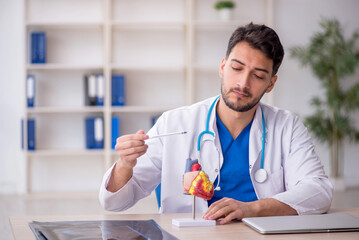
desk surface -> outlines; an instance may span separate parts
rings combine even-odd
[[[95,215],[65,216],[34,216],[10,217],[10,223],[15,240],[32,239],[36,239],[28,225],[29,222],[36,221],[64,221],[87,220],[144,220],[153,219],[165,230],[180,239],[233,239],[305,239],[342,239],[359,239],[359,232],[322,233],[304,234],[291,234],[269,235],[262,235],[253,230],[241,222],[232,222],[226,225],[222,225],[203,227],[184,227],[180,228],[172,225],[172,218],[176,218],[191,217],[191,214],[110,214],[106,215]],[[330,213],[339,212],[344,213],[348,213],[359,218],[359,208],[354,209],[336,210],[331,210]]]

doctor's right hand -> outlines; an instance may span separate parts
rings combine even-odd
[[[141,156],[146,153],[148,147],[149,146],[145,144],[145,140],[149,138],[148,135],[145,134],[143,130],[139,130],[136,134],[123,135],[117,139],[117,143],[116,144],[115,149],[118,153],[119,157],[118,164],[119,162],[125,167],[132,168],[136,165],[137,161],[137,158]]]
[[[108,191],[115,192],[122,188],[129,180],[132,176],[133,172],[133,169],[137,163],[137,158],[141,156],[146,153],[148,147],[149,146],[145,144],[145,140],[149,138],[149,136],[145,134],[143,130],[139,130],[136,134],[132,134],[124,135],[118,138],[115,148],[118,153],[119,157],[112,171],[110,179],[106,187]]]

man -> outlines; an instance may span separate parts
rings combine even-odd
[[[160,212],[191,212],[192,198],[183,194],[182,179],[187,158],[198,159],[202,169],[217,188],[212,199],[208,201],[197,197],[196,203],[198,211],[205,212],[203,219],[221,219],[220,224],[224,224],[234,219],[257,216],[306,214],[326,212],[330,207],[332,196],[332,187],[315,152],[306,128],[293,113],[260,103],[262,96],[272,90],[277,80],[277,72],[283,58],[284,52],[278,36],[271,28],[251,23],[234,31],[229,41],[226,57],[222,60],[219,71],[221,82],[221,94],[219,98],[211,98],[188,107],[183,107],[164,113],[147,135],[142,131],[118,138],[116,148],[119,158],[112,168],[108,170],[104,177],[100,192],[100,202],[106,210],[121,211],[133,206],[139,199],[148,196],[161,182],[161,205]],[[186,135],[179,135],[163,138],[149,139],[150,136],[187,130]]]

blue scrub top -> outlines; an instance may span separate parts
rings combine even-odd
[[[248,202],[257,200],[257,199],[250,176],[249,167],[249,138],[252,122],[249,123],[238,136],[235,140],[233,138],[216,113],[217,127],[219,136],[224,160],[220,172],[220,191],[214,191],[214,195],[212,199],[207,202],[209,206],[214,202],[219,200],[225,197],[232,198],[239,201]],[[217,186],[217,178],[214,183],[214,187]]]

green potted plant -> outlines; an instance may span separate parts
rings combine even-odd
[[[232,10],[234,9],[235,5],[236,4],[232,1],[217,1],[214,6],[217,11],[218,11],[220,19],[223,21],[228,21],[231,19],[232,15]]]
[[[354,125],[350,116],[359,108],[359,83],[354,84],[348,88],[343,89],[343,81],[349,76],[353,75],[358,67],[359,59],[359,32],[355,32],[348,40],[344,38],[342,29],[339,22],[334,19],[323,19],[320,21],[321,31],[314,34],[310,41],[309,46],[305,47],[294,47],[290,49],[291,57],[297,58],[303,66],[309,66],[314,74],[319,80],[324,91],[324,95],[312,99],[311,104],[315,109],[315,113],[305,119],[305,124],[318,140],[324,143],[327,143],[330,149],[330,157],[331,177],[334,182],[334,185],[340,188],[345,188],[343,172],[343,160],[344,156],[343,147],[344,140],[347,139],[355,142],[359,142],[359,132]]]

